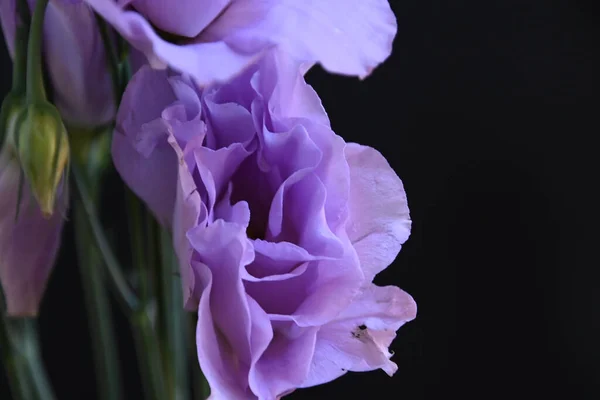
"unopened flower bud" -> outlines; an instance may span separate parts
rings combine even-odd
[[[69,159],[69,144],[66,129],[56,108],[48,103],[36,103],[28,105],[18,116],[13,143],[26,178],[43,214],[48,217],[52,215],[54,211],[56,193]]]

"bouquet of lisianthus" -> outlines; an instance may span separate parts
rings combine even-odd
[[[13,87],[2,103],[0,173],[0,280],[2,291],[1,350],[14,399],[53,399],[54,395],[40,357],[35,320],[50,272],[54,266],[66,217],[73,225],[101,399],[122,399],[117,349],[109,300],[114,297],[133,330],[145,398],[159,400],[196,398],[277,400],[295,390],[329,382],[349,372],[382,369],[391,376],[397,368],[388,349],[400,326],[416,317],[416,306],[411,296],[395,286],[374,286],[374,276],[391,264],[410,233],[411,223],[403,184],[378,150],[346,141],[334,133],[319,98],[303,76],[316,63],[329,72],[364,78],[390,55],[397,24],[387,0],[35,0],[0,0],[1,22],[6,43],[13,61]],[[127,232],[127,251],[116,251],[121,244],[102,222],[104,177],[114,167],[126,185],[122,229]],[[195,352],[188,326],[190,316],[194,316]]]

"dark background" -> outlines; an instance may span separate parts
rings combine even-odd
[[[317,69],[307,77],[320,94],[337,133],[346,139],[379,148],[404,181],[414,222],[412,235],[393,265],[376,279],[379,284],[396,284],[412,294],[419,305],[418,319],[402,327],[392,348],[400,370],[390,379],[382,371],[348,375],[331,384],[294,393],[289,399],[330,398],[434,399],[444,396],[473,399],[506,398],[543,398],[561,396],[576,399],[598,399],[600,395],[600,302],[597,175],[598,95],[599,9],[593,1],[509,0],[391,0],[400,25],[392,57],[365,81],[328,75]],[[79,276],[72,254],[72,229],[66,229],[64,247],[48,288],[41,316],[43,354],[59,399],[94,399],[95,386]],[[132,344],[121,320],[117,321],[122,334],[122,361],[126,371],[127,399],[139,398]],[[8,91],[10,63],[3,49],[2,94]],[[0,384],[0,399],[10,399],[4,379]]]

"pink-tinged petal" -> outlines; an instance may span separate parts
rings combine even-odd
[[[345,154],[350,168],[350,188],[349,207],[351,216],[346,229],[358,255],[367,280],[371,281],[376,274],[380,272],[392,263],[400,250],[402,245],[408,238],[410,234],[411,224],[406,196],[402,182],[383,156],[373,148],[351,143],[346,146]]]
[[[50,219],[44,218],[26,183],[22,195],[18,219],[14,219],[16,215],[20,168],[17,162],[5,148],[0,154],[0,224],[0,281],[5,297],[8,316],[32,316],[36,315],[58,252],[65,210],[57,210]],[[60,190],[57,204],[66,204],[66,190]]]
[[[397,28],[396,19],[387,0],[275,0],[265,1],[256,0],[233,2],[223,15],[207,28],[209,38],[220,38],[229,44],[238,51],[255,52],[271,44],[277,45],[292,55],[295,59],[306,62],[319,62],[327,71],[348,75],[355,75],[363,78],[369,75],[373,69],[390,55]],[[255,21],[251,25],[248,21]]]
[[[392,354],[387,350],[396,335],[396,331],[405,323],[414,319],[417,311],[416,305],[412,297],[400,289],[392,286],[382,287],[370,285],[357,297],[353,303],[332,322],[322,327],[318,333],[314,356],[308,377],[300,387],[307,387],[322,384],[333,380],[349,371],[369,371],[381,368],[390,376],[396,372],[398,366],[390,360]]]
[[[318,328],[313,327],[309,328],[293,329],[292,323],[274,321],[273,325],[275,333],[272,340],[267,349],[250,372],[250,381],[253,392],[260,399],[279,399],[283,394],[288,394],[299,386],[305,379],[308,373],[315,344],[316,335]]]
[[[178,0],[176,6],[170,0],[133,0],[131,3],[138,11],[144,15],[158,28],[172,34],[193,38],[195,37],[215,19],[232,0]]]
[[[170,43],[160,37],[142,15],[133,11],[126,11],[112,0],[85,0],[88,4],[114,27],[124,37],[135,47],[146,55],[150,64],[156,68],[163,68],[168,65],[178,71],[190,74],[198,84],[204,86],[216,81],[227,81],[239,73],[245,68],[261,57],[263,51],[249,53],[235,50],[228,44],[222,41],[194,43],[182,45]]]

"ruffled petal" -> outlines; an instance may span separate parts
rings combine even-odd
[[[150,64],[156,68],[163,68],[168,65],[177,71],[190,74],[198,84],[204,86],[216,81],[222,82],[229,80],[255,61],[260,58],[261,53],[250,53],[238,52],[222,41],[204,42],[179,45],[168,42],[161,38],[143,16],[134,11],[126,11],[112,0],[85,0],[92,8],[112,25],[124,37],[135,47],[146,55]]]
[[[234,391],[232,384],[225,382],[233,378],[234,384],[244,394],[248,389],[248,372],[253,358],[252,349],[252,317],[257,315],[251,312],[241,275],[242,269],[253,260],[254,254],[252,247],[245,235],[245,228],[235,223],[218,220],[211,224],[194,228],[188,232],[187,236],[195,251],[194,264],[206,265],[210,271],[212,278],[209,309],[215,329],[218,333],[222,350],[225,354],[223,360],[203,356],[204,351],[199,350],[199,358],[200,364],[206,375],[212,387],[219,391]],[[225,371],[213,367],[228,360],[230,364]],[[201,294],[199,314],[205,310],[203,302],[205,292]],[[210,347],[210,344],[198,338],[199,348]]]
[[[309,261],[307,265],[296,264],[297,268],[291,268],[287,271],[281,271],[278,279],[267,274],[259,279],[248,279],[245,284],[247,291],[274,320],[285,321],[293,321],[299,326],[305,327],[322,325],[331,321],[342,311],[347,308],[359,291],[364,279],[358,260],[354,251],[349,243],[344,248],[344,255],[338,259],[321,259],[314,261]],[[268,257],[276,257],[278,253],[269,253]],[[289,256],[294,254],[282,252],[278,254]],[[289,260],[283,260],[289,266]],[[348,240],[342,236],[340,240]]]
[[[416,317],[416,305],[412,297],[400,289],[393,286],[381,287],[370,285],[358,296],[353,303],[332,322],[322,327],[318,333],[314,356],[308,377],[301,387],[307,387],[322,384],[333,380],[349,371],[369,371],[381,368],[390,376],[396,372],[398,366],[389,359],[392,355],[387,349],[396,335],[396,331],[404,324]]]
[[[188,231],[197,226],[205,226],[208,219],[208,212],[200,197],[194,180],[186,162],[184,154],[175,137],[171,135],[168,140],[177,157],[178,174],[176,184],[176,198],[173,217],[173,244],[179,261],[182,284],[183,302],[186,309],[195,310],[200,299],[202,288],[195,280],[196,275],[192,269],[192,261],[193,249],[187,237]]]
[[[205,130],[204,122],[200,118],[200,100],[195,92],[179,78],[170,78],[167,72],[153,70],[146,66],[141,68],[132,78],[124,94],[117,117],[117,125],[113,137],[112,149],[113,161],[118,172],[131,189],[146,203],[163,225],[170,226],[172,221],[175,203],[177,174],[177,157],[168,143],[168,136],[172,134],[183,145],[192,138],[203,137]]]
[[[146,54],[151,64],[158,68],[167,65],[181,72],[189,73],[199,85],[204,86],[216,81],[222,82],[231,79],[277,45],[297,60],[311,65],[318,61],[326,70],[336,73],[366,77],[375,67],[389,56],[397,27],[395,18],[387,0],[337,0],[319,1],[315,0],[299,2],[295,0],[253,0],[231,2],[225,9],[222,2],[215,2],[192,29],[190,23],[182,23],[173,33],[185,28],[187,34],[194,32],[212,18],[215,10],[222,10],[221,14],[215,19],[190,43],[179,45],[167,42],[158,35],[147,20],[138,12],[126,11],[112,0],[85,0],[138,49]],[[151,10],[150,19],[165,24],[169,17],[153,15],[166,11],[157,6]],[[167,10],[175,16],[181,11],[175,12]]]
[[[367,280],[371,281],[376,274],[380,272],[392,263],[400,250],[402,245],[408,238],[410,234],[411,224],[405,191],[402,182],[383,156],[373,148],[352,143],[346,146],[345,153],[350,169],[350,188],[349,207],[351,216],[346,229],[358,255]]]
[[[255,0],[234,2],[221,17],[208,27],[207,32],[211,37],[221,38],[238,51],[255,52],[273,45],[278,45],[297,60],[308,62],[319,62],[327,71],[364,78],[369,75],[373,69],[390,55],[397,28],[396,19],[387,0],[277,0],[265,1]],[[248,19],[254,19],[254,23],[249,24]]]
[[[317,329],[313,327],[299,329],[294,327],[292,323],[274,321],[273,325],[275,334],[267,349],[250,372],[250,379],[252,390],[258,399],[273,400],[279,399],[282,395],[287,394],[296,389],[305,379],[308,373],[315,344]]]

